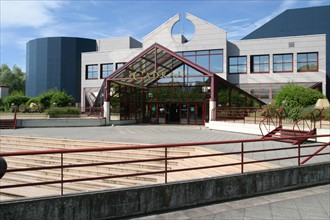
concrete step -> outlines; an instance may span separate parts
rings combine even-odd
[[[78,164],[84,162],[89,161],[89,163],[117,161],[140,160],[142,158],[146,159],[150,159],[163,158],[161,157],[149,156],[141,157],[141,155],[137,155],[135,152],[123,154],[119,152],[113,151],[115,152],[105,152],[79,153],[75,153],[65,154],[64,157],[65,163],[68,163],[68,161],[74,164]],[[52,154],[54,155],[46,154],[38,155],[38,158],[51,162],[54,161],[55,163],[60,161],[60,154]],[[145,164],[145,168],[148,168],[152,166],[157,169],[156,167],[163,167],[164,161],[154,161],[146,163],[140,163],[139,168]],[[6,144],[2,146],[3,151],[22,151],[27,150],[22,146],[9,146]],[[178,163],[174,161],[168,161],[167,165],[174,165]],[[134,163],[133,165],[139,163]],[[159,166],[154,166],[157,165]]]

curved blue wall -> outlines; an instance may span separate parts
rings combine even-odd
[[[56,89],[61,91],[65,91],[73,97],[75,102],[80,102],[81,72],[81,52],[96,51],[96,40],[92,39],[65,37],[50,37],[48,38],[41,38],[32,40],[27,43],[26,66],[26,95],[30,97],[35,97],[48,90],[52,89]]]

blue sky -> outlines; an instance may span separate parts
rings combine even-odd
[[[117,0],[64,0],[60,1],[52,0],[40,0],[36,1],[24,0],[0,0],[0,37],[1,43],[0,64],[7,64],[11,67],[15,64],[24,71],[26,66],[26,43],[30,40],[37,38],[59,36],[82,37],[95,39],[124,36],[131,36],[139,40],[166,21],[178,13],[182,15],[186,12],[190,13],[227,31],[228,40],[240,39],[287,9],[309,7],[325,5],[330,5],[330,0],[228,0],[214,0],[210,1],[204,0],[137,0],[133,1]],[[192,32],[188,22],[182,22],[177,24],[175,31],[180,32],[184,31],[187,36]]]

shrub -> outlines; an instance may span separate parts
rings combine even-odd
[[[18,106],[25,105],[25,104],[30,98],[26,96],[18,94],[14,95],[12,95],[5,98],[4,99],[3,104],[4,102],[4,107],[7,109],[9,109],[15,106],[16,107],[18,108]]]
[[[279,91],[275,97],[274,101],[276,106],[283,106],[289,118],[296,120],[300,118],[302,116],[301,113],[305,108],[310,106],[314,106],[318,99],[323,98],[324,98],[324,95],[320,92],[316,90],[295,85],[291,84],[287,84]]]
[[[51,116],[60,115],[79,115],[80,113],[80,109],[76,108],[51,108],[46,111],[47,115]]]
[[[73,100],[72,96],[69,95],[63,91],[51,90],[48,91],[42,94],[38,97],[40,99],[39,103],[45,108],[48,108],[55,105],[55,106],[62,107],[68,106]]]

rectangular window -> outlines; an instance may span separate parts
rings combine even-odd
[[[190,51],[178,52],[178,54],[179,54],[197,64],[212,72],[220,73],[223,72],[223,50],[221,49],[218,49],[214,50],[210,50]]]
[[[255,56],[251,56],[251,73],[269,73],[269,55],[257,55]]]
[[[113,64],[111,63],[109,64],[101,64],[101,78],[103,79],[109,76],[113,73]]]
[[[293,70],[293,54],[276,54],[278,55],[273,55],[273,71],[274,73],[283,72],[292,72]]]
[[[229,74],[236,74],[243,73],[247,73],[247,57],[245,56],[242,56],[238,57],[229,57]]]
[[[312,53],[298,53],[297,58],[297,68],[298,72],[316,71],[318,71],[318,53],[314,52]]]
[[[123,66],[125,63],[126,62],[119,62],[121,63],[116,63],[116,70]]]
[[[86,68],[86,79],[98,79],[98,66],[97,64],[95,65],[87,65]]]

